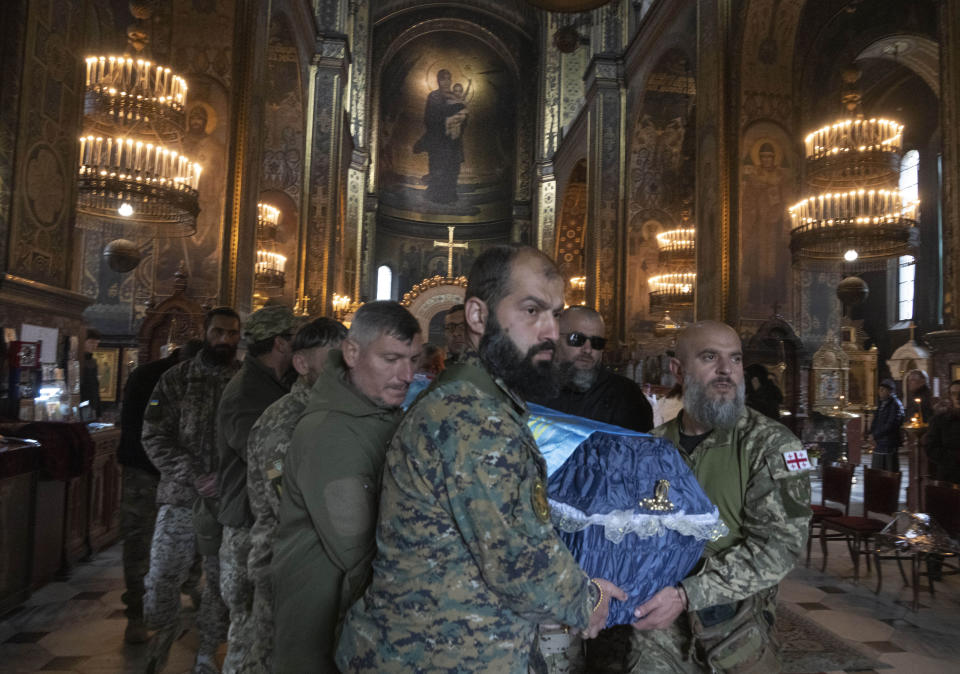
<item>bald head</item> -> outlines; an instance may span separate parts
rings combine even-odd
[[[556,358],[566,383],[581,391],[587,391],[596,381],[601,363],[605,339],[605,328],[602,316],[593,308],[576,305],[565,309],[560,319]]]
[[[676,349],[677,357],[682,363],[688,362],[689,357],[696,356],[703,346],[718,342],[731,343],[735,342],[739,351],[741,342],[739,336],[733,328],[722,322],[711,320],[704,320],[689,325],[678,336]]]
[[[742,412],[744,403],[744,385],[741,341],[737,333],[728,325],[715,321],[701,321],[686,328],[677,339],[677,357],[671,361],[671,369],[683,389],[684,411],[684,423],[687,434],[698,434],[717,428],[729,428],[736,424]]]

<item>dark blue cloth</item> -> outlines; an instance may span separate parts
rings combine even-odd
[[[596,423],[531,406],[536,420],[531,427],[545,419],[558,420],[592,430],[586,438],[576,438],[576,428],[570,435],[580,442],[561,464],[549,474],[548,489],[554,521],[562,538],[586,573],[593,577],[606,578],[621,587],[630,596],[627,602],[612,601],[607,626],[634,622],[632,610],[666,586],[674,585],[687,576],[702,555],[708,537],[718,535],[718,527],[723,527],[715,507],[703,491],[692,472],[668,440],[607,426],[599,431]],[[670,481],[667,496],[674,510],[660,511],[642,505],[642,500],[654,498],[656,486],[659,480]],[[575,524],[578,512],[586,515],[605,516],[608,523]],[[619,533],[617,523],[631,522],[635,533]]]

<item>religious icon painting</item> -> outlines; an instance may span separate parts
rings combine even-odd
[[[499,53],[493,44],[460,32],[439,30],[422,35],[401,47],[387,62],[380,74],[377,169],[381,212],[391,219],[448,224],[469,224],[509,219],[516,149],[517,79],[515,63]]]

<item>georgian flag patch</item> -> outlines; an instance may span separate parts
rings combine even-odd
[[[783,453],[783,457],[788,471],[808,470],[813,468],[813,467],[808,457],[806,450],[801,450],[797,451],[792,451]]]

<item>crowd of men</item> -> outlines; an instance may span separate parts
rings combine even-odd
[[[367,302],[357,311],[348,329],[326,317],[301,325],[286,306],[266,306],[245,322],[230,308],[213,309],[205,318],[203,343],[136,370],[125,393],[123,431],[125,475],[123,514],[128,643],[149,641],[149,672],[161,672],[180,630],[181,592],[193,597],[200,637],[194,672],[217,672],[216,650],[227,640],[223,672],[382,672],[705,671],[778,672],[773,624],[776,587],[804,549],[809,515],[809,478],[784,461],[783,453],[803,450],[787,428],[745,406],[741,340],[729,326],[709,321],[693,324],[679,337],[671,369],[681,387],[683,407],[676,418],[653,430],[653,409],[637,384],[602,367],[606,333],[601,315],[585,307],[564,308],[564,282],[554,262],[533,247],[495,246],[478,257],[469,275],[465,301],[446,314],[447,361],[424,347],[419,322],[396,301]],[[711,544],[690,576],[634,608],[635,624],[604,630],[611,600],[628,600],[614,581],[586,575],[554,530],[547,498],[546,464],[526,423],[528,402],[671,439],[717,507],[730,533]],[[423,366],[432,382],[403,410],[411,383]],[[241,336],[247,349],[241,366],[236,357]]]

